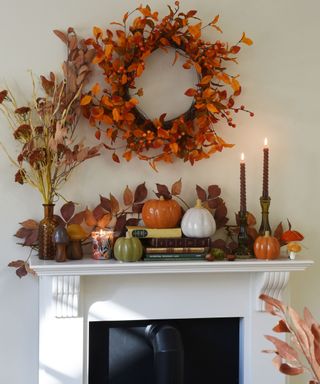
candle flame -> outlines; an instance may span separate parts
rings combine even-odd
[[[264,147],[267,148],[268,146],[268,140],[266,137],[264,140]]]
[[[243,152],[242,154],[241,152],[241,158],[240,156],[241,162],[244,162],[245,157]]]

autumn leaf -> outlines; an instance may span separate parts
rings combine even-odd
[[[100,203],[104,210],[105,208],[105,210],[110,212],[112,211],[111,200],[107,198],[100,195]]]
[[[67,221],[67,224],[73,215],[75,211],[75,205],[74,203],[70,201],[63,205],[60,210],[62,216],[66,223]]]
[[[199,39],[201,36],[201,27],[202,23],[200,21],[200,23],[193,25],[189,25],[188,30],[190,34],[191,34],[194,39]]]
[[[123,196],[123,201],[126,206],[128,206],[132,204],[133,202],[133,193],[129,187],[127,186],[129,185],[127,185],[124,191]]]
[[[175,196],[180,195],[182,188],[182,184],[181,177],[180,179],[172,184],[171,189],[171,194]]]
[[[211,113],[217,113],[220,111],[213,105],[215,104],[210,103],[206,105],[207,110]]]
[[[101,28],[94,26],[93,29],[93,34],[95,37],[97,39],[102,36],[103,32]]]
[[[249,46],[253,44],[253,41],[245,35],[245,32],[243,32],[242,36],[240,41],[245,44]]]
[[[111,213],[114,214],[118,213],[120,208],[120,206],[118,200],[110,193],[111,210]]]
[[[30,219],[28,220],[26,220],[20,223],[19,223],[23,228],[28,229],[32,229],[30,230],[37,229],[39,225],[39,223],[37,221]]]
[[[112,214],[108,212],[108,213],[102,216],[102,218],[97,221],[97,226],[100,228],[106,228],[108,226],[112,219]]]
[[[239,91],[241,87],[240,88],[240,84],[237,79],[233,78],[231,81],[231,85],[233,89],[235,92]]]
[[[201,201],[205,201],[207,197],[206,191],[201,187],[198,185],[196,185],[196,192],[198,197]]]
[[[200,82],[201,85],[205,85],[209,83],[210,83],[210,82],[212,78],[212,77],[211,75],[207,75],[203,77]]]
[[[120,163],[120,160],[117,154],[115,153],[113,153],[112,156],[112,160],[117,163]]]
[[[95,226],[96,224],[96,220],[92,212],[92,211],[87,208],[85,211],[84,215],[85,221],[86,224],[90,227]]]
[[[189,88],[185,93],[186,96],[194,97],[197,93],[197,90],[192,88]]]
[[[92,96],[90,95],[86,95],[81,99],[80,104],[82,106],[88,105],[91,101],[92,100]]]
[[[91,93],[94,95],[97,95],[100,91],[101,88],[99,83],[95,83],[91,89]]]
[[[134,203],[139,203],[143,201],[147,196],[148,192],[144,181],[144,183],[138,185],[134,193]]]

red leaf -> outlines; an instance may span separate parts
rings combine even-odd
[[[115,153],[113,153],[112,156],[113,161],[119,163],[120,163],[120,160],[117,154]]]
[[[24,264],[16,270],[16,275],[20,278],[21,278],[27,275],[28,274],[25,264]]]
[[[96,206],[92,213],[96,221],[99,221],[105,214],[105,212],[102,206],[100,204]]]
[[[286,322],[285,322],[282,318],[278,323],[273,329],[274,332],[281,333],[285,333],[290,332],[290,329],[288,327]]]
[[[135,213],[141,213],[142,211],[142,210],[144,203],[134,203],[132,207],[132,211]]]
[[[284,230],[283,231],[283,227],[282,222],[280,222],[274,232],[274,235],[273,236],[275,237],[280,241],[281,238]]]
[[[100,203],[101,205],[106,211],[111,212],[112,210],[111,202],[110,199],[104,197],[100,195]]]
[[[277,349],[277,351],[282,358],[291,361],[295,362],[299,360],[298,352],[289,345],[288,343],[277,338],[266,334],[265,338],[273,343]]]
[[[171,194],[167,186],[163,184],[156,183],[157,190],[158,192],[157,196],[162,196],[167,200],[172,198]]]
[[[118,217],[114,228],[114,231],[119,233],[119,235],[122,235],[124,233],[126,222],[126,215],[122,215]]]
[[[206,192],[203,188],[198,185],[196,185],[196,192],[198,197],[201,201],[205,201],[206,199]]]
[[[220,196],[221,192],[221,190],[219,186],[217,185],[210,185],[208,188],[208,198],[215,198],[219,196]]]
[[[134,194],[134,203],[139,203],[143,201],[147,196],[148,192],[144,181],[144,183],[141,184],[137,186],[137,187]]]
[[[19,224],[21,224],[23,228],[30,229],[34,229],[38,228],[39,224],[37,221],[30,219],[25,221],[24,221]]]
[[[7,265],[10,267],[18,268],[25,264],[25,261],[23,260],[14,260],[16,261],[12,261]]]
[[[118,200],[110,193],[111,210],[112,214],[116,214],[118,213],[120,208]]]
[[[294,367],[289,365],[289,364],[284,363],[282,364],[281,365],[279,369],[280,371],[281,372],[287,375],[299,375],[303,373],[304,371],[303,367],[301,366],[298,367],[294,366]]]
[[[38,229],[33,229],[35,230],[32,230],[28,237],[25,240],[24,245],[27,246],[35,245],[37,243],[38,239]]]
[[[80,212],[74,215],[69,222],[69,224],[81,224],[83,222],[85,214],[85,211],[81,211],[83,212]]]
[[[214,215],[215,220],[218,221],[225,217],[226,217],[227,213],[227,209],[225,204],[220,204],[217,208]]]
[[[31,229],[27,229],[22,227],[20,228],[19,229],[14,236],[17,237],[21,239],[25,238],[29,235],[32,230]]]
[[[194,88],[189,88],[185,93],[186,96],[193,97],[197,94],[197,90],[193,89]]]
[[[69,201],[61,207],[60,211],[62,216],[67,224],[73,215],[75,210],[75,205],[73,202]]]

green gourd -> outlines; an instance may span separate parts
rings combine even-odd
[[[143,247],[139,238],[133,237],[129,237],[128,232],[126,237],[119,237],[116,241],[114,245],[114,257],[118,260],[124,262],[133,262],[137,261],[141,259],[143,254]]]

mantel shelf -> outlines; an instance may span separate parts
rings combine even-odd
[[[182,273],[241,273],[245,272],[249,273],[260,272],[284,272],[303,271],[315,263],[311,260],[290,260],[286,258],[282,258],[275,260],[259,260],[255,259],[237,260],[232,262],[226,261],[209,262],[205,261],[181,261],[177,262],[173,261],[167,262],[163,261],[159,262],[143,262],[124,263],[113,260],[97,260],[86,258],[76,261],[70,261],[62,263],[58,263],[54,261],[46,261],[40,260],[35,255],[31,259],[31,268],[36,272],[38,276],[77,276],[110,275],[126,275],[130,274],[134,275],[155,274]]]

